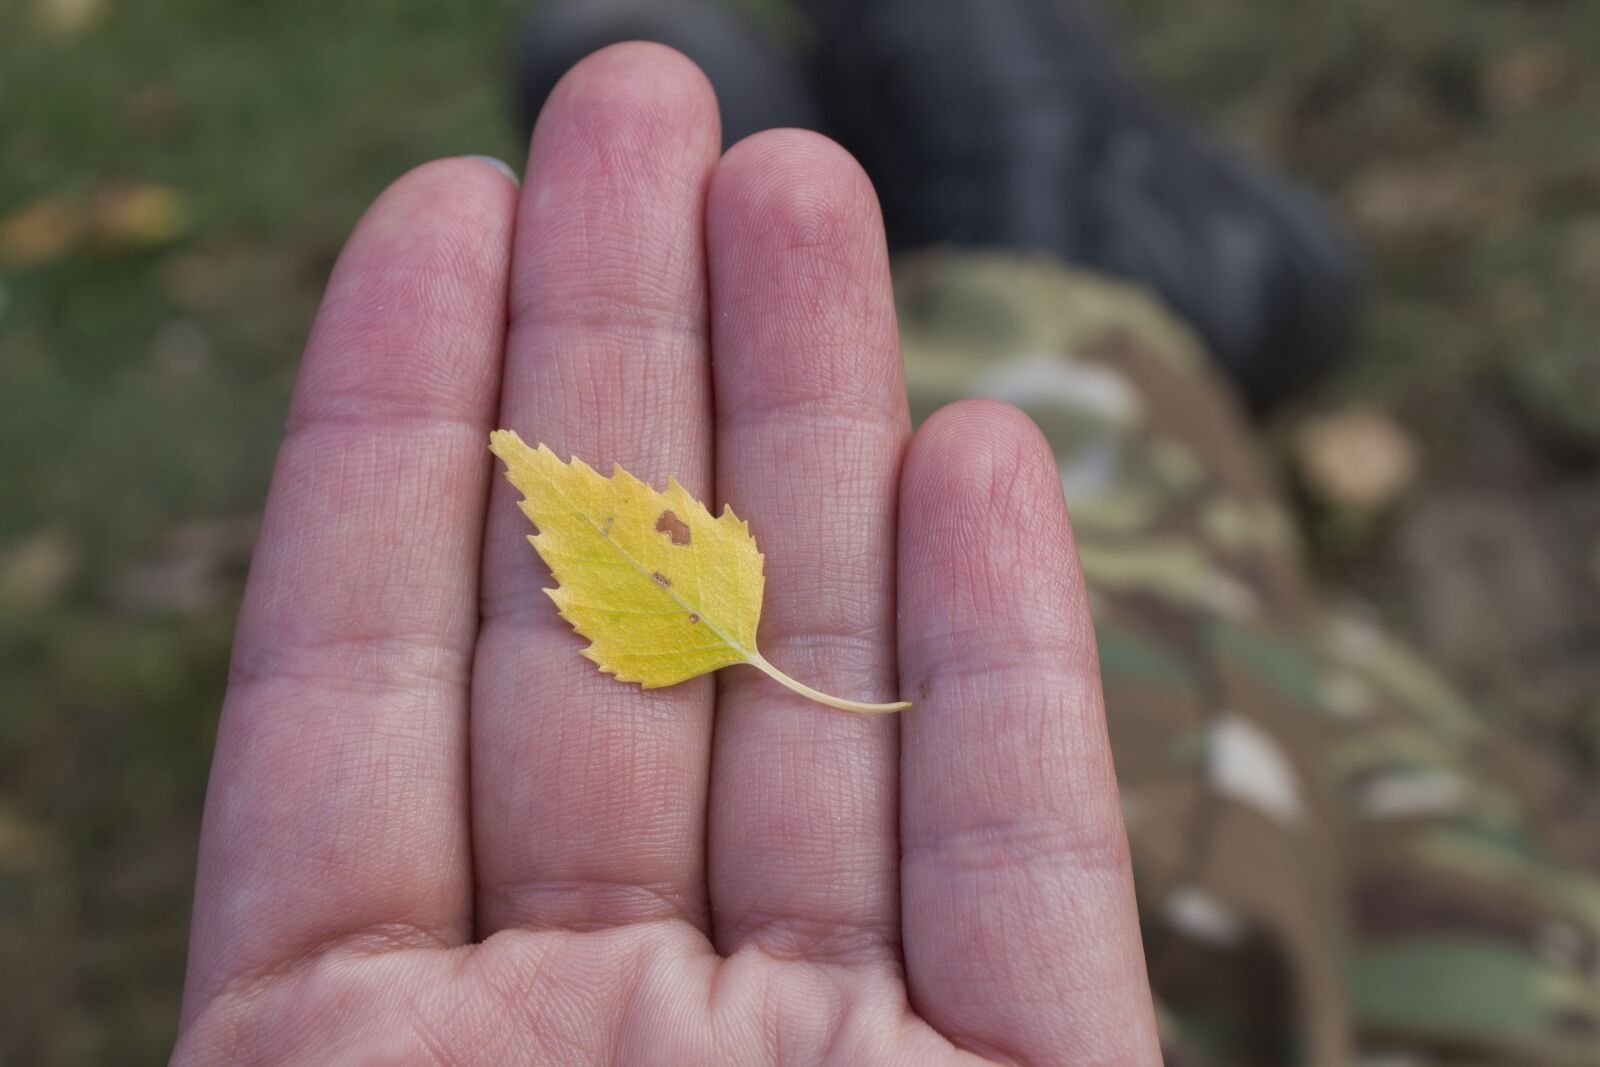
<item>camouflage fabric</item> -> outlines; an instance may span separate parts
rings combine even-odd
[[[899,262],[896,282],[915,415],[970,394],[1004,398],[1028,410],[1054,444],[1093,601],[1111,732],[1131,837],[1150,969],[1173,1065],[1597,1067],[1600,1063],[1600,827],[1582,820],[1581,793],[1512,738],[1499,736],[1466,700],[1369,621],[1324,609],[1303,574],[1292,524],[1236,410],[1191,333],[1139,291],[1021,256],[941,252]]]

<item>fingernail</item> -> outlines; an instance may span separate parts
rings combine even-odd
[[[520,184],[520,180],[515,170],[507,163],[495,157],[484,155],[471,155],[466,157],[486,164],[494,168],[516,184]]]

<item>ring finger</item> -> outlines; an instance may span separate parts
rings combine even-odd
[[[767,605],[760,639],[773,664],[810,685],[853,699],[885,701],[895,692],[894,561],[896,484],[909,424],[882,224],[870,182],[847,153],[816,135],[787,131],[756,135],[733,149],[719,167],[707,204],[715,352],[718,496],[751,524],[767,556]],[[715,942],[727,954],[752,944],[771,954],[854,962],[898,959],[897,726],[894,716],[857,716],[809,704],[752,670],[737,667],[721,676],[712,781],[709,873]]]

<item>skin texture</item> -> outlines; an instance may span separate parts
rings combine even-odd
[[[775,130],[719,156],[716,103],[702,74],[670,49],[630,43],[592,55],[560,84],[539,121],[522,190],[481,160],[441,160],[404,175],[367,212],[336,266],[301,369],[239,627],[205,817],[188,980],[175,1063],[934,1064],[982,1061],[1154,1066],[1159,1059],[1085,599],[1054,462],[1040,433],[1014,408],[976,400],[944,409],[911,435],[882,228],[870,183],[845,152],[815,135]],[[649,693],[599,674],[538,589],[549,583],[509,486],[493,476],[486,434],[503,425],[606,470],[615,461],[658,485],[672,472],[695,494],[748,515],[768,557],[763,647],[773,661],[824,690],[918,703],[903,716],[857,717],[812,706],[746,667]]]

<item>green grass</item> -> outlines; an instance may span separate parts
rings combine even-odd
[[[404,168],[446,154],[520,155],[503,100],[507,42],[519,5],[410,2],[253,4],[203,1],[112,5],[82,34],[60,41],[37,31],[29,6],[0,6],[0,93],[8,117],[0,130],[0,218],[43,195],[87,196],[108,182],[162,183],[178,191],[191,221],[181,240],[150,251],[77,250],[50,265],[0,274],[0,562],[26,543],[43,541],[71,564],[56,588],[0,594],[0,1063],[51,1065],[162,1062],[171,1042],[181,975],[199,809],[242,569],[237,549],[218,548],[215,578],[199,582],[195,604],[165,605],[122,591],[129,572],[150,564],[175,526],[254,513],[260,506],[300,346],[329,266],[362,207]],[[185,339],[184,359],[162,356],[173,335]]]
[[[144,250],[77,249],[45,265],[0,272],[0,579],[24,550],[36,553],[32,579],[0,588],[0,1062],[55,1065],[163,1062],[173,1036],[200,802],[244,562],[235,536],[203,523],[255,514],[263,494],[300,346],[332,259],[365,203],[406,167],[440,155],[487,152],[521,164],[502,92],[510,32],[523,4],[394,0],[108,2],[86,30],[58,39],[37,28],[33,0],[0,4],[0,219],[45,195],[82,199],[116,181],[170,185],[190,219],[179,240]],[[1600,148],[1593,130],[1600,86],[1600,7],[1459,0],[1368,0],[1311,7],[1264,0],[1120,0],[1138,54],[1187,109],[1292,162],[1342,199],[1378,166],[1442,164],[1488,186],[1488,208],[1430,229],[1368,229],[1377,269],[1376,301],[1357,363],[1326,395],[1380,398],[1412,418],[1438,455],[1463,434],[1451,406],[1482,376],[1526,377],[1578,422],[1600,409],[1525,367],[1595,336],[1594,285],[1574,242],[1600,215]],[[1475,97],[1493,60],[1525,47],[1556,48],[1570,68],[1570,83],[1538,107],[1508,115]],[[162,603],[129,584],[149,567],[186,554],[205,563],[184,602]]]

